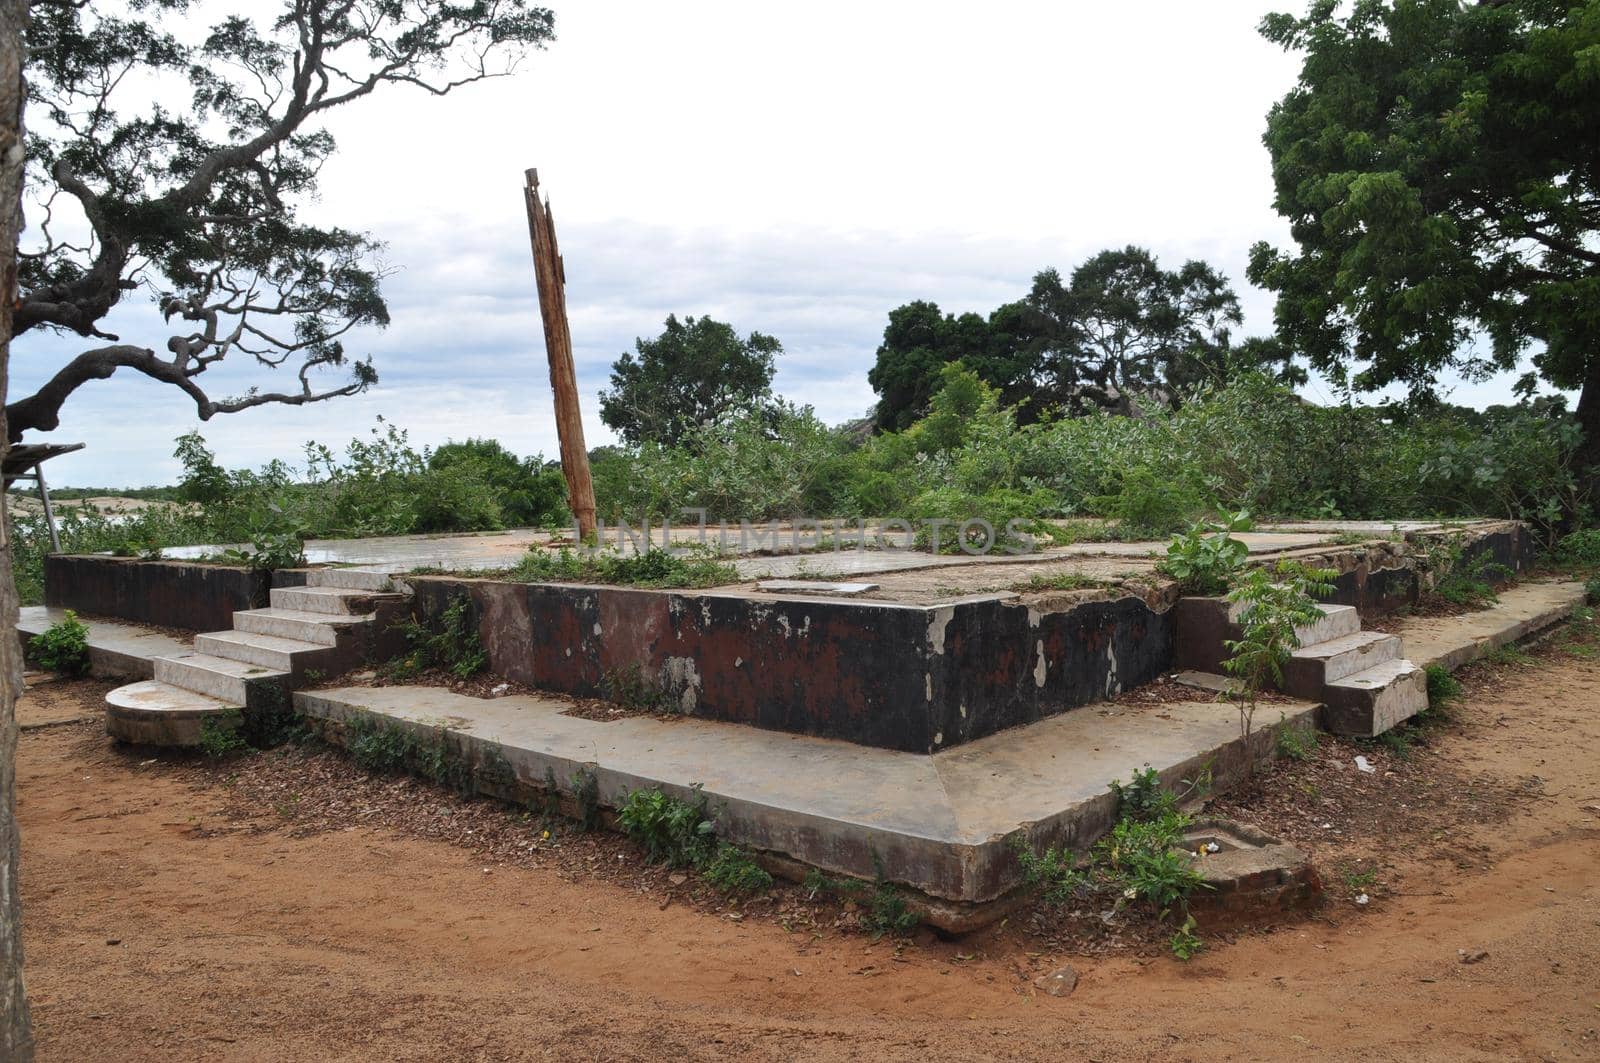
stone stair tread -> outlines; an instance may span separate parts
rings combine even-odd
[[[1353,634],[1341,636],[1321,642],[1302,646],[1292,652],[1293,657],[1303,659],[1322,659],[1332,657],[1342,653],[1353,651],[1391,639],[1398,641],[1398,636],[1376,631],[1361,631]]]
[[[1413,662],[1402,658],[1381,663],[1372,667],[1328,683],[1328,687],[1340,687],[1355,690],[1369,690],[1384,687],[1419,670]]]
[[[266,607],[257,609],[237,611],[235,615],[247,614],[275,619],[332,625],[348,625],[370,623],[372,619],[371,615],[353,614],[322,613],[276,607]]]
[[[186,653],[156,659],[172,661],[186,666],[244,679],[256,679],[285,676],[286,672],[231,659],[198,652]]]
[[[105,695],[106,703],[117,708],[139,712],[206,713],[241,709],[238,704],[157,680],[146,680],[113,689]]]
[[[233,629],[222,631],[204,633],[201,637],[214,640],[256,647],[286,653],[323,651],[330,648],[318,643]]]
[[[297,587],[273,588],[273,590],[288,590],[321,597],[344,599],[349,598],[371,598],[376,592],[360,589],[337,587],[313,586],[306,585]]]

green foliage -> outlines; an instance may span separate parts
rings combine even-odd
[[[1243,606],[1238,618],[1240,638],[1225,641],[1230,657],[1223,662],[1224,670],[1237,681],[1230,692],[1239,713],[1241,738],[1249,740],[1259,693],[1282,683],[1284,667],[1301,641],[1295,629],[1313,624],[1323,616],[1315,600],[1332,592],[1336,571],[1312,568],[1295,561],[1280,561],[1273,569],[1256,568],[1243,575],[1228,596],[1229,602]],[[1247,763],[1253,767],[1253,757],[1247,757]]]
[[[129,312],[133,321],[173,323],[38,369],[51,386],[27,397],[12,396],[6,419],[12,432],[55,429],[62,401],[81,383],[108,378],[121,366],[183,390],[203,418],[269,403],[302,403],[361,392],[377,380],[370,361],[351,358],[345,339],[390,322],[381,290],[381,243],[365,234],[308,222],[303,212],[318,197],[318,177],[337,146],[327,126],[333,109],[419,86],[439,95],[506,71],[554,37],[553,14],[526,2],[352,5],[257,4],[236,10],[201,10],[174,0],[121,4],[45,4],[32,14],[26,72],[30,105],[27,145],[29,181],[40,202],[73,203],[76,230],[69,238],[40,225],[19,255],[14,329],[107,338],[106,315]],[[279,369],[291,386],[280,391],[229,376],[229,395],[205,395],[203,374],[231,355],[235,369]],[[146,289],[152,304],[142,311],[121,308],[128,294]]]
[[[378,774],[412,773],[444,786],[465,797],[474,792],[481,773],[468,757],[455,736],[444,728],[416,731],[363,715],[353,719],[346,724],[345,744],[347,752],[365,770]],[[498,774],[491,768],[490,775]]]
[[[222,717],[208,716],[202,719],[199,738],[199,749],[209,757],[218,759],[249,751],[251,747],[241,732],[241,715],[236,710]]]
[[[1276,737],[1276,749],[1280,755],[1297,762],[1308,761],[1319,745],[1318,733],[1314,724],[1308,723],[1290,725],[1282,715]]]
[[[462,680],[480,673],[488,665],[488,654],[482,643],[474,616],[471,599],[465,592],[455,596],[437,616],[419,620],[414,617],[400,626],[408,647],[407,651],[388,665],[385,672],[392,678],[403,680],[412,678],[432,668],[444,670]]]
[[[615,551],[576,552],[566,549],[554,553],[538,548],[532,549],[511,572],[512,578],[530,582],[569,582],[625,585],[654,588],[701,588],[738,582],[741,577],[735,568],[696,548],[679,548],[673,551],[651,547],[640,553],[625,555]]]
[[[617,810],[617,822],[628,835],[645,847],[647,858],[652,862],[663,862],[672,867],[690,866],[698,869],[706,867],[717,852],[714,823],[710,815],[707,800],[696,784],[688,801],[666,794],[659,787],[628,792]]]
[[[1089,499],[1090,503],[1100,514],[1118,520],[1120,537],[1127,539],[1160,538],[1185,525],[1204,505],[1198,490],[1183,478],[1140,464],[1122,474],[1116,493]]]
[[[1250,531],[1252,523],[1247,511],[1242,511],[1219,522],[1196,522],[1186,533],[1175,537],[1158,569],[1178,581],[1183,592],[1190,595],[1207,596],[1221,594],[1229,589],[1235,576],[1243,567],[1248,558],[1248,547],[1244,542],[1232,538],[1231,533]]]
[[[1552,552],[1554,561],[1559,565],[1580,570],[1600,568],[1600,529],[1591,528],[1574,531],[1563,537]]]
[[[1200,381],[1219,382],[1245,372],[1283,364],[1289,380],[1298,380],[1285,347],[1271,340],[1232,341],[1231,330],[1241,321],[1238,300],[1226,277],[1205,263],[1191,260],[1175,271],[1163,270],[1147,249],[1128,247],[1096,254],[1076,268],[1067,281],[1053,268],[1039,272],[1025,297],[997,308],[986,318],[977,314],[945,315],[936,304],[920,300],[892,310],[868,380],[879,396],[875,417],[879,429],[901,431],[928,415],[947,366],[960,362],[1030,421],[1100,409],[1126,413],[1147,406],[1163,407]]]
[[[775,338],[756,332],[742,338],[730,325],[705,317],[687,316],[680,322],[675,315],[667,317],[663,333],[653,340],[637,339],[635,352],[624,352],[613,365],[609,387],[600,393],[601,420],[630,444],[652,443],[674,446],[691,441],[697,428],[715,423],[741,408],[764,415],[771,398],[770,386],[781,345]]]
[[[1425,667],[1427,691],[1430,710],[1440,709],[1461,697],[1462,687],[1460,682],[1444,665],[1432,664]]]
[[[1431,578],[1430,596],[1456,606],[1483,608],[1499,601],[1492,581],[1509,577],[1511,570],[1495,561],[1490,553],[1484,549],[1467,556],[1460,534],[1443,541],[1431,542],[1426,548],[1421,562]]]
[[[1177,812],[1179,800],[1178,796],[1163,785],[1158,772],[1147,764],[1142,770],[1134,772],[1130,782],[1124,785],[1120,780],[1112,780],[1109,787],[1116,801],[1118,818],[1142,823],[1162,819]]]
[[[1585,588],[1587,600],[1592,604],[1600,605],[1600,577],[1592,577],[1585,582]]]
[[[88,629],[72,610],[66,610],[63,618],[29,640],[28,653],[42,668],[66,675],[80,675],[87,672],[90,664],[88,645]]]
[[[1108,837],[1097,843],[1096,854],[1129,898],[1145,901],[1163,916],[1203,884],[1201,875],[1178,844],[1190,821],[1188,817],[1176,811],[1168,811],[1150,820],[1121,819]]]
[[[1370,391],[1398,381],[1424,393],[1440,372],[1453,368],[1471,378],[1514,368],[1530,346],[1537,375],[1558,389],[1582,389],[1583,443],[1590,461],[1599,453],[1600,318],[1591,311],[1600,288],[1600,256],[1593,251],[1600,228],[1600,179],[1591,163],[1600,151],[1600,127],[1593,121],[1600,25],[1593,3],[1412,3],[1313,4],[1304,18],[1273,14],[1261,24],[1267,39],[1305,55],[1300,80],[1270,113],[1265,141],[1272,156],[1277,208],[1289,221],[1299,251],[1285,254],[1260,243],[1251,251],[1250,279],[1277,293],[1279,336],[1339,384]],[[1537,385],[1531,372],[1521,385],[1528,392]]]
[[[721,843],[704,869],[705,877],[712,885],[726,893],[754,893],[764,891],[773,885],[772,876],[765,870],[742,848],[728,843]]]
[[[1091,888],[1092,882],[1086,870],[1078,867],[1076,855],[1066,848],[1048,847],[1043,852],[1035,853],[1023,835],[1019,834],[1012,839],[1012,848],[1016,852],[1024,886],[1039,889],[1042,898],[1052,904],[1068,903]]]
[[[918,915],[911,908],[900,891],[886,879],[881,861],[874,853],[875,880],[861,917],[862,924],[875,940],[887,936],[901,936],[911,933],[921,923]]]
[[[428,458],[429,473],[442,475],[454,472],[459,482],[473,485],[482,483],[499,511],[499,516],[508,526],[519,527],[569,526],[572,520],[566,504],[567,486],[558,464],[548,464],[538,455],[521,460],[496,440],[472,438],[462,442],[449,442],[436,449]],[[441,525],[448,521],[442,515],[425,517],[423,522]],[[489,526],[458,519],[460,523],[470,525],[464,531]]]
[[[1187,962],[1205,948],[1205,942],[1195,933],[1197,925],[1194,915],[1187,915],[1184,921],[1169,940],[1169,947],[1174,956],[1181,961]]]

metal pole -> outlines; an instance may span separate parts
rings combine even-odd
[[[52,553],[60,553],[61,549],[55,520],[46,482],[42,472],[42,464],[34,466],[34,474],[39,490],[48,527],[52,548]]]

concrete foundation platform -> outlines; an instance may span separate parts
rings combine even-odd
[[[80,621],[88,628],[90,674],[98,678],[148,679],[153,675],[152,659],[189,651],[189,642],[140,625],[120,623],[80,617]],[[28,640],[63,619],[67,610],[58,607],[31,606],[20,609],[18,633],[26,650]]]
[[[694,783],[703,785],[723,836],[765,854],[868,880],[877,873],[924,896],[933,925],[960,932],[994,918],[1019,881],[1012,839],[1022,837],[1038,849],[1052,844],[1084,849],[1111,826],[1117,809],[1108,785],[1150,764],[1174,787],[1208,769],[1220,787],[1240,777],[1249,759],[1271,758],[1278,721],[1263,726],[1244,744],[1233,707],[1209,701],[1079,710],[983,738],[944,753],[916,754],[696,719],[633,717],[604,723],[562,714],[570,703],[558,698],[518,696],[484,700],[421,687],[355,688],[296,692],[293,702],[337,744],[349,726],[363,720],[441,738],[471,765],[480,791],[521,801],[543,791],[548,777],[569,794],[575,773],[592,772],[602,806],[615,807],[629,790],[652,786],[685,797]],[[1283,707],[1283,724],[1312,724],[1317,706],[1299,702]]]

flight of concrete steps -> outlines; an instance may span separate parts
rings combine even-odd
[[[235,719],[244,707],[286,701],[290,690],[306,681],[307,673],[337,674],[361,663],[374,632],[376,606],[401,594],[388,575],[372,571],[330,568],[310,571],[305,586],[272,588],[268,608],[234,612],[234,629],[196,635],[192,652],[155,658],[152,679],[114,689],[106,695],[108,730],[115,736],[131,742],[164,745],[196,745],[204,718]]]
[[[1402,656],[1402,640],[1397,636],[1362,630],[1359,612],[1352,606],[1321,606],[1322,620],[1296,630],[1300,643],[1284,670],[1283,693],[1325,705],[1323,724],[1327,730],[1341,734],[1373,736],[1386,731],[1428,707],[1426,672]],[[1211,673],[1181,672],[1179,680],[1211,690],[1224,690],[1232,681]],[[1238,606],[1229,611],[1230,638],[1237,637]]]

